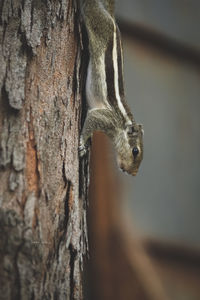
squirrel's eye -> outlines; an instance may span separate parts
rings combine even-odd
[[[132,126],[128,127],[128,132],[127,130],[128,134],[133,134],[134,132],[134,128],[135,127]]]
[[[135,146],[132,150],[132,155],[133,153],[134,159],[139,153],[139,149],[136,147]]]

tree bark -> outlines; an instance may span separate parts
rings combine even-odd
[[[82,299],[82,276],[83,258],[87,251],[86,206],[88,179],[87,161],[79,163],[78,154],[78,147],[81,112],[81,92],[82,68],[80,64],[82,55],[79,38],[79,16],[76,1],[58,0],[37,1],[29,0],[3,0],[0,4],[0,88],[1,92],[0,101],[0,213],[0,299]]]

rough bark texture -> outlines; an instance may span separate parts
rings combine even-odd
[[[78,9],[75,1],[59,0],[36,1],[30,0],[2,0],[0,4],[0,89],[1,93],[0,102],[0,234],[0,284],[1,288],[0,299],[82,299],[82,269],[83,257],[87,250],[87,236],[85,216],[86,210],[85,205],[88,181],[87,163],[83,161],[80,166],[77,152],[79,139],[81,108],[81,68],[80,64],[82,52],[79,41]]]

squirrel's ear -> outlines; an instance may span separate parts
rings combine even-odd
[[[138,124],[139,127],[142,133],[143,136],[144,134],[143,125],[142,124]]]

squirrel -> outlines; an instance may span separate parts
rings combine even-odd
[[[88,106],[88,110],[80,138],[79,153],[81,157],[85,155],[87,151],[87,144],[88,140],[92,135],[94,131],[102,131],[112,140],[116,153],[117,164],[121,170],[135,176],[143,157],[143,132],[142,125],[136,123],[125,99],[123,69],[123,53],[120,32],[114,17],[114,0],[81,0],[81,13],[87,32],[89,43],[89,59],[86,82],[86,97]]]

